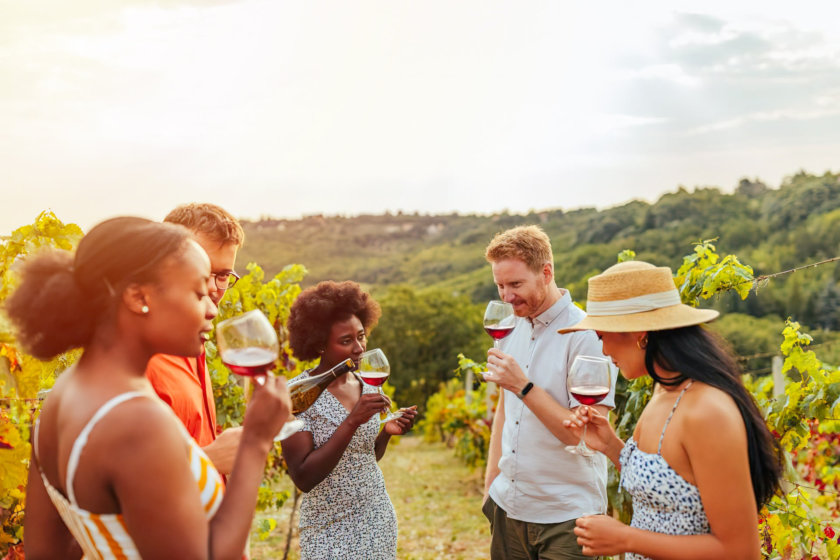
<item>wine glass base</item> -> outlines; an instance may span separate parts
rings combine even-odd
[[[285,439],[301,430],[303,428],[304,424],[303,420],[296,419],[291,421],[286,422],[278,434],[274,439],[274,441],[280,441]]]
[[[598,452],[582,446],[578,445],[567,445],[565,448],[566,451],[570,453],[586,457],[591,457],[598,453]]]
[[[383,424],[391,421],[395,419],[403,417],[403,413],[399,411],[388,414],[385,418],[380,420],[380,424]]]

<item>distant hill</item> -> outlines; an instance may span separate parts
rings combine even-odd
[[[375,291],[396,284],[406,284],[418,290],[442,288],[480,303],[496,295],[489,269],[483,257],[484,248],[495,233],[520,224],[540,224],[552,239],[558,285],[569,288],[576,299],[585,299],[586,278],[615,263],[617,253],[624,249],[636,250],[637,258],[676,269],[698,240],[716,238],[719,254],[735,253],[758,274],[769,273],[840,255],[840,175],[831,173],[818,176],[800,172],[787,178],[777,189],[757,181],[743,180],[731,195],[714,188],[702,188],[690,192],[683,188],[664,195],[653,204],[636,201],[600,211],[589,208],[571,210],[553,209],[521,215],[504,213],[487,216],[464,214],[433,215],[409,214],[364,215],[355,217],[311,216],[298,220],[265,219],[244,224],[247,237],[239,262],[256,261],[271,275],[291,263],[304,264],[309,271],[304,284],[309,285],[325,279],[359,281]],[[746,303],[724,296],[716,306],[755,315],[793,315],[814,326],[840,329],[840,268],[831,265],[805,271],[770,284],[762,298],[749,298]]]

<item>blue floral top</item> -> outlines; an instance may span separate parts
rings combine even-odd
[[[710,533],[710,528],[702,503],[699,490],[696,486],[688,482],[674,470],[660,454],[665,431],[681,398],[691,384],[690,382],[680,394],[663,428],[656,455],[639,450],[633,436],[629,439],[620,455],[621,475],[620,485],[632,495],[633,510],[632,527],[672,535],[688,535]],[[650,560],[645,557],[634,553],[628,553],[625,560]]]

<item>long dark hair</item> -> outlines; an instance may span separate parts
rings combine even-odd
[[[177,225],[159,223],[137,217],[120,217],[107,220],[94,227],[81,241],[74,255],[66,251],[47,251],[30,258],[23,264],[20,285],[5,302],[5,310],[18,329],[18,336],[24,347],[37,358],[48,359],[68,350],[88,346],[98,326],[112,316],[118,297],[129,283],[156,280],[159,267],[165,258],[184,248],[190,235],[187,229]]]
[[[666,385],[678,384],[688,378],[696,380],[724,391],[733,398],[743,419],[746,429],[749,463],[755,499],[759,509],[778,492],[783,468],[783,459],[779,443],[772,435],[752,396],[743,385],[740,369],[732,355],[719,337],[704,327],[692,326],[676,329],[648,332],[648,342],[645,355],[645,362],[648,373],[656,382]],[[654,365],[669,371],[679,372],[680,376],[675,380],[664,380],[655,373]]]

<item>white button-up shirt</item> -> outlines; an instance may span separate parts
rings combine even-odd
[[[501,441],[500,473],[490,487],[489,494],[510,518],[532,523],[559,523],[587,515],[606,511],[607,458],[600,453],[588,458],[566,452],[564,443],[555,437],[514,393],[506,392],[504,396],[505,419]],[[583,331],[560,335],[556,330],[578,323],[586,313],[573,304],[569,292],[565,291],[560,299],[532,322],[526,318],[518,318],[513,332],[502,341],[501,349],[515,359],[529,380],[547,392],[562,406],[572,408],[580,405],[566,390],[566,375],[576,355],[603,356],[601,342],[593,331]],[[614,408],[616,369],[611,363],[611,388],[607,397],[599,404]]]

